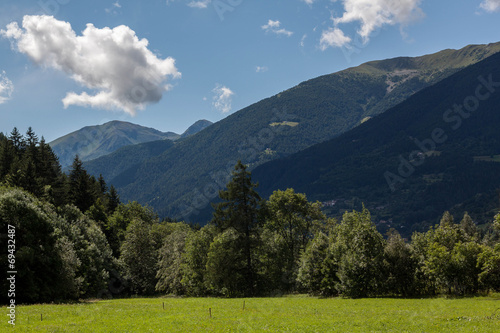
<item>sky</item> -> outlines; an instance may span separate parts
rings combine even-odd
[[[450,48],[458,49],[470,44],[486,44],[500,41],[500,0],[261,0],[22,0],[2,0],[0,4],[0,132],[10,133],[15,126],[23,133],[31,126],[38,135],[49,141],[86,126],[102,124],[112,120],[122,120],[164,131],[181,133],[197,120],[204,119],[216,122],[243,108],[315,77],[332,73],[370,61],[405,56],[419,56]]]

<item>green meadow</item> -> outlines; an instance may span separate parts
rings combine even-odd
[[[20,306],[16,309],[16,324],[14,329],[7,324],[7,316],[3,315],[4,321],[0,327],[2,332],[202,332],[413,332],[500,332],[500,294],[485,297],[451,299],[443,298],[421,299],[366,299],[316,298],[303,296],[271,298],[224,299],[214,298],[147,298],[107,300],[64,305],[42,305]],[[2,311],[7,314],[7,309],[3,306]]]

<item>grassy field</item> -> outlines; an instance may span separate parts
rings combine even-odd
[[[335,298],[331,299],[322,299],[306,297],[260,298],[245,299],[183,298],[128,299],[90,302],[68,305],[38,305],[18,307],[16,325],[13,330],[7,323],[7,316],[3,315],[3,321],[0,326],[0,332],[200,332],[397,332],[500,332],[500,294],[488,297],[456,299],[362,299],[356,300]],[[2,310],[6,315],[7,309],[3,306]]]

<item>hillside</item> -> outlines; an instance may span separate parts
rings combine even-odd
[[[195,134],[208,127],[213,124],[211,121],[205,120],[199,120],[189,127],[180,137],[181,138],[185,138]]]
[[[437,222],[440,215],[447,209],[462,214],[466,210],[480,223],[490,222],[498,209],[498,195],[496,191],[500,188],[500,54],[496,54],[416,94],[404,102],[339,137],[314,146],[291,156],[264,164],[253,171],[254,180],[259,181],[261,196],[269,195],[273,190],[291,187],[297,191],[306,193],[309,199],[325,202],[330,215],[339,216],[346,210],[360,208],[363,202],[373,213],[381,230],[394,227],[408,236],[412,230],[422,230]]]
[[[86,127],[57,139],[49,143],[53,150],[59,158],[59,160],[63,168],[72,164],[75,155],[79,155],[80,159],[84,161],[88,161],[111,153],[124,146],[152,141],[165,139],[174,140],[180,137],[177,133],[164,133],[157,130],[122,121],[112,121],[102,125]]]
[[[227,182],[233,165],[240,159],[253,167],[274,159],[287,156],[311,146],[342,134],[403,101],[416,92],[449,76],[466,66],[479,61],[499,51],[500,43],[487,45],[469,46],[460,50],[446,50],[436,54],[413,58],[399,58],[388,60],[376,61],[304,82],[293,88],[243,109],[212,125],[198,134],[179,142],[158,156],[143,161],[129,170],[124,170],[126,177],[121,175],[115,176],[102,172],[106,178],[117,187],[123,200],[135,200],[152,206],[161,215],[196,221],[198,214]],[[96,168],[89,162],[88,167],[95,175],[108,168]],[[118,163],[109,158],[107,163]]]

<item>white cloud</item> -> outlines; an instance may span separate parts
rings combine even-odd
[[[480,7],[489,12],[493,12],[500,11],[500,0],[483,0],[480,5]]]
[[[204,9],[208,7],[208,5],[213,1],[211,0],[187,0],[189,1],[186,5],[192,8]],[[166,4],[169,5],[177,0],[166,0]]]
[[[198,8],[203,9],[208,7],[208,6],[211,2],[211,0],[201,0],[199,1],[192,1],[187,4],[190,7],[194,8]]]
[[[217,84],[213,91],[212,91],[214,95],[213,98],[213,105],[215,109],[223,113],[227,113],[231,111],[232,107],[232,97],[234,93],[230,88]]]
[[[330,29],[323,31],[320,41],[320,48],[325,51],[329,47],[343,47],[351,42],[351,38],[345,35],[341,29],[335,28],[330,28]]]
[[[334,27],[323,32],[322,40],[325,36],[325,43],[320,47],[337,46],[344,46],[346,43],[336,43],[328,44],[329,38],[334,42],[335,36],[341,37],[340,33],[337,30],[339,24],[358,22],[361,24],[360,28],[357,32],[362,38],[365,44],[368,42],[371,34],[377,29],[385,25],[399,25],[401,30],[410,24],[423,17],[424,13],[420,7],[422,0],[342,0],[345,12],[342,17],[333,18],[334,23]],[[336,41],[343,41],[341,39]]]
[[[305,45],[305,41],[307,38],[307,34],[304,34],[301,39],[300,43],[298,44],[302,47],[306,46]]]
[[[256,66],[256,72],[259,73],[266,72],[268,71],[268,67],[266,66]]]
[[[6,75],[5,71],[0,72],[0,104],[2,104],[10,100],[12,94],[14,90],[14,86],[11,80],[10,81]]]
[[[110,8],[105,8],[105,12],[109,14],[117,15],[118,13],[118,9],[121,9],[122,7],[122,5],[118,2],[120,1],[115,1]]]
[[[315,0],[303,0],[306,4],[311,5],[312,5]]]
[[[100,29],[89,23],[81,35],[77,36],[68,22],[60,21],[51,16],[24,16],[21,29],[16,22],[8,24],[7,30],[0,30],[0,35],[11,39],[19,52],[26,54],[37,65],[62,71],[83,86],[92,90],[94,94],[69,92],[63,100],[64,107],[75,105],[112,110],[122,110],[129,114],[134,115],[136,111],[144,109],[146,105],[159,102],[165,92],[172,87],[166,83],[167,78],[178,78],[182,75],[177,70],[174,58],[160,59],[149,50],[147,40],[138,38],[133,30],[123,25],[112,29],[107,27]]]
[[[283,35],[289,37],[293,35],[293,32],[287,30],[283,28],[279,28],[281,27],[281,23],[282,22],[278,21],[269,20],[267,24],[260,27],[268,33],[270,32],[275,34],[278,35]]]

